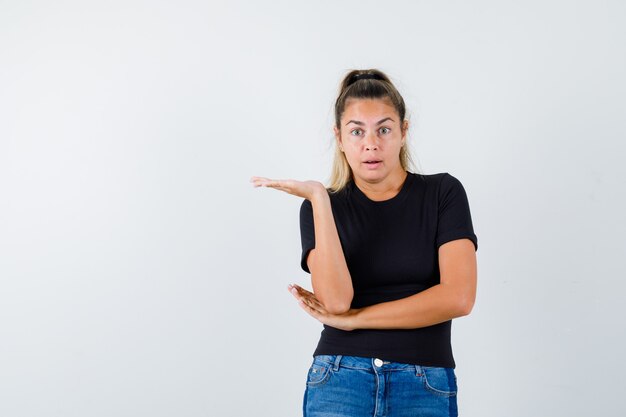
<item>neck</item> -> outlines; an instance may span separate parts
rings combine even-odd
[[[354,181],[361,191],[373,200],[383,200],[395,196],[400,191],[409,173],[400,167],[399,169],[390,174],[382,180],[378,182],[369,182],[355,176],[354,177]]]

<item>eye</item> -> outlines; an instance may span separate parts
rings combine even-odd
[[[353,129],[351,132],[351,134],[354,134],[355,131],[361,131],[361,129]]]
[[[383,131],[381,130],[386,130],[386,132],[382,132],[383,134],[386,133],[390,132],[390,129],[386,127],[383,127],[379,130]]]

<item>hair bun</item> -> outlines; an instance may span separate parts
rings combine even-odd
[[[366,73],[368,72],[364,73],[357,74],[353,76],[348,84],[349,85],[359,80],[366,79],[374,79],[383,81],[385,79],[384,78],[377,74],[371,73]]]

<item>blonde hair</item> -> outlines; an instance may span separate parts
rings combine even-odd
[[[404,100],[387,75],[376,69],[367,69],[365,70],[350,70],[344,77],[340,85],[338,96],[335,103],[335,126],[340,129],[340,121],[345,110],[347,99],[386,99],[395,108],[399,116],[401,129],[405,120],[406,110]],[[340,149],[336,140],[335,149],[329,184],[327,190],[332,193],[340,192],[353,178],[353,172],[344,154]],[[415,171],[415,165],[409,151],[407,141],[400,151],[399,157],[402,168],[408,171]],[[358,78],[364,74],[368,74],[369,78]]]

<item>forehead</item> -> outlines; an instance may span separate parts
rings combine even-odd
[[[383,117],[391,117],[397,122],[397,113],[395,108],[387,98],[375,99],[359,99],[351,98],[346,101],[342,119],[355,118],[365,121],[372,119],[376,119],[376,121]]]

